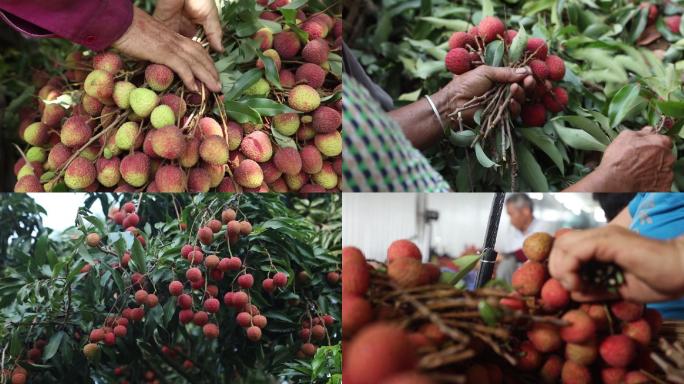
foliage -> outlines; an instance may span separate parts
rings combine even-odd
[[[273,382],[274,378],[317,383],[338,382],[341,371],[340,326],[338,320],[330,327],[323,343],[332,347],[319,349],[314,359],[308,360],[294,357],[300,346],[298,334],[303,320],[328,313],[340,320],[340,287],[326,282],[326,272],[338,270],[341,245],[341,200],[339,195],[311,195],[308,199],[285,194],[140,194],[98,194],[92,193],[80,210],[75,225],[60,235],[39,231],[16,233],[8,252],[12,264],[0,271],[0,346],[4,351],[1,368],[11,368],[18,362],[28,370],[31,380],[42,383],[63,382],[67,378],[73,382],[114,382],[116,367],[124,367],[125,376],[132,382],[139,382],[145,372],[152,370],[162,383]],[[250,342],[235,321],[236,311],[223,305],[213,321],[221,327],[218,340],[206,339],[200,326],[179,324],[175,297],[169,296],[168,283],[176,279],[183,281],[189,263],[179,255],[182,244],[197,244],[196,230],[212,218],[219,218],[226,207],[236,208],[239,220],[249,220],[254,227],[251,233],[230,246],[224,238],[225,226],[210,246],[204,246],[205,254],[211,252],[221,256],[238,255],[256,280],[250,291],[251,300],[269,320],[260,342]],[[100,346],[99,357],[89,363],[82,351],[91,329],[101,327],[108,315],[115,315],[134,302],[131,277],[136,271],[145,275],[147,291],[159,296],[159,305],[148,309],[143,321],[130,323],[127,336],[117,338],[115,346]],[[142,221],[138,224],[145,246],[128,231],[103,218],[112,206],[119,206],[127,201],[136,201]],[[267,274],[272,276],[276,269],[289,275],[288,286],[269,295],[260,287]],[[46,341],[41,362],[29,363],[24,355],[38,338]],[[219,286],[219,299],[235,285],[236,272],[228,272],[220,281],[206,280]],[[102,246],[90,247],[85,244],[85,234],[93,232],[102,235]],[[161,352],[164,346],[179,347],[180,361]],[[120,267],[120,256],[128,250],[133,256],[127,267]],[[92,212],[93,203],[98,200],[102,203],[103,213]],[[182,368],[183,358],[193,362],[193,369]],[[194,290],[195,303],[200,303],[202,290]],[[296,279],[303,272],[307,272],[309,279]]]
[[[503,18],[510,27],[523,26],[531,36],[545,38],[551,50],[565,59],[567,71],[562,85],[570,92],[570,104],[564,115],[552,119],[542,129],[518,128],[515,133],[521,150],[519,157],[522,190],[561,190],[583,177],[597,165],[601,152],[623,129],[638,129],[646,125],[662,127],[664,115],[675,119],[674,127],[666,133],[676,141],[674,150],[678,155],[684,148],[684,95],[680,89],[684,54],[682,35],[673,34],[664,26],[662,17],[682,13],[681,2],[652,2],[660,5],[660,17],[654,27],[647,27],[648,10],[639,8],[639,1],[549,0],[518,1],[467,0],[454,3],[441,0],[385,0],[380,5],[358,2],[351,4],[347,22],[354,27],[345,31],[346,42],[352,47],[370,76],[392,95],[398,106],[418,100],[422,95],[434,93],[452,79],[443,64],[449,36],[455,31],[465,31],[489,12]],[[426,152],[434,167],[440,171],[456,190],[507,190],[510,186],[510,175],[483,166],[501,160],[498,153],[490,153],[467,157],[466,152],[471,149],[457,135],[453,135]],[[678,156],[674,189],[684,189],[684,159]]]

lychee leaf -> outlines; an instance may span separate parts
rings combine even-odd
[[[515,63],[519,61],[527,45],[528,37],[525,28],[521,25],[516,36],[513,40],[510,47],[509,52],[509,59],[510,63]]]
[[[523,145],[517,145],[516,150],[517,154],[519,171],[520,175],[529,186],[531,190],[542,192],[547,192],[549,189],[548,182],[539,164],[528,147],[521,143]]]
[[[146,273],[146,264],[144,258],[145,252],[139,240],[135,238],[131,250],[131,258],[134,263],[134,267],[130,268],[143,274]]]
[[[644,99],[640,97],[641,87],[639,84],[628,84],[622,88],[615,94],[608,107],[608,113],[611,123],[611,127],[617,127],[625,119],[636,114],[642,110],[645,105]]]
[[[526,139],[544,152],[554,163],[560,170],[562,175],[565,173],[563,160],[560,152],[551,138],[541,130],[537,128],[519,128],[518,130],[522,135]]]
[[[462,147],[466,147],[470,146],[476,137],[476,133],[472,130],[458,131],[451,130],[448,138],[451,144],[455,146]]]
[[[482,0],[482,17],[494,16],[494,8],[493,4],[491,0]]]
[[[504,50],[504,45],[502,41],[498,40],[494,41],[487,45],[486,49],[485,58],[486,64],[492,66],[497,67],[501,66],[503,60]]]
[[[447,19],[435,17],[420,17],[419,19],[429,23],[435,26],[440,27],[446,28],[452,31],[465,31],[468,29],[469,23],[463,20],[455,19]]]
[[[483,149],[480,144],[481,143],[476,143],[475,146],[475,152],[478,162],[485,168],[487,168],[498,167],[499,165],[492,161],[485,153]]]
[[[492,306],[484,300],[480,300],[478,304],[478,308],[480,316],[487,325],[492,326],[496,325],[501,315],[501,311],[499,309]]]
[[[272,132],[273,137],[278,145],[281,147],[285,148],[286,147],[297,148],[297,146],[294,140],[290,137],[282,134],[276,130],[274,129]]]
[[[237,81],[234,82],[232,87],[229,91],[225,93],[224,98],[225,101],[234,100],[238,96],[242,94],[242,92],[257,82],[262,76],[262,72],[259,68],[254,68],[240,75]]]
[[[680,118],[684,117],[684,101],[672,100],[674,101],[657,101],[656,105],[658,108],[664,115],[675,118]]]

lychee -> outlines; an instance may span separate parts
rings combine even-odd
[[[546,268],[541,263],[530,260],[525,263],[512,274],[512,286],[521,294],[525,296],[535,296],[540,292],[547,276]]]
[[[135,85],[130,82],[126,81],[117,81],[114,85],[112,97],[114,102],[119,108],[124,109],[128,109],[130,106],[130,95],[133,90],[136,89]]]
[[[297,36],[294,32],[288,31],[283,31],[275,35],[273,39],[273,47],[280,55],[284,59],[291,59],[295,57],[301,48],[301,44]]]
[[[149,64],[145,70],[145,80],[149,86],[151,88],[155,91],[160,92],[166,90],[170,86],[173,81],[174,77],[174,73],[171,69],[164,65],[160,64]]]
[[[610,366],[618,368],[624,368],[629,365],[636,356],[636,346],[632,339],[624,335],[610,335],[604,339],[599,348],[600,354],[603,360]]]
[[[27,175],[18,179],[17,183],[16,183],[14,188],[14,192],[18,193],[39,192],[44,192],[44,189],[38,177],[34,175]]]
[[[81,116],[76,115],[67,119],[63,125],[60,134],[61,143],[68,147],[77,148],[83,146],[92,138],[92,129],[85,118]]]
[[[332,108],[325,106],[321,106],[314,111],[312,125],[317,133],[327,133],[335,131],[340,127],[342,121],[342,117],[340,113],[336,110]]]
[[[449,39],[448,44],[449,50],[452,50],[456,48],[464,48],[464,49],[468,46],[475,48],[476,46],[475,39],[470,35],[465,32],[459,32],[454,32]]]
[[[301,170],[302,166],[302,161],[299,153],[296,148],[288,147],[283,148],[279,148],[276,152],[273,158],[273,161],[276,167],[282,172],[289,175],[294,175],[298,174]]]
[[[553,384],[557,383],[561,375],[562,368],[564,364],[563,359],[556,355],[550,355],[544,363],[540,369],[539,375],[541,379],[544,384]]]
[[[569,304],[570,298],[569,292],[562,286],[558,280],[554,279],[549,279],[544,284],[541,290],[542,305],[545,310],[550,312],[557,311],[564,308]]]
[[[309,41],[305,46],[302,51],[302,56],[304,60],[310,63],[316,64],[320,65],[328,60],[329,47],[327,42],[322,39],[315,39]]]
[[[589,384],[592,382],[591,373],[588,368],[582,365],[570,360],[569,360],[564,363],[561,374],[561,379],[564,384]]]
[[[93,57],[93,68],[96,70],[102,70],[108,72],[113,75],[117,74],[123,67],[123,62],[120,56],[115,53],[111,52],[103,52],[98,54]]]
[[[324,155],[330,157],[338,156],[342,153],[342,149],[343,145],[341,133],[338,131],[332,131],[334,132],[316,134],[314,138],[314,144],[319,151]]]
[[[648,376],[640,371],[631,371],[626,373],[624,377],[624,384],[644,384],[651,383],[654,381]]]
[[[538,232],[532,234],[525,239],[523,243],[523,252],[528,259],[541,262],[547,259],[550,253],[553,242],[553,237],[547,233],[543,232]]]
[[[626,335],[632,339],[638,344],[644,346],[648,346],[651,340],[652,334],[651,328],[648,323],[645,319],[642,319],[631,322],[625,323],[622,329],[622,333]]]
[[[311,63],[304,63],[298,67],[295,73],[295,79],[296,83],[301,84],[306,84],[314,88],[319,88],[323,85],[325,80],[326,74],[325,70],[319,65]]]
[[[22,136],[25,141],[30,144],[34,146],[40,146],[44,145],[47,141],[49,137],[48,127],[40,122],[36,122],[27,126],[24,131]]]
[[[255,342],[261,339],[262,333],[261,329],[259,327],[255,326],[250,326],[252,327],[247,328],[246,332],[248,340]]]
[[[119,169],[120,167],[120,161],[118,157],[110,159],[100,158],[96,160],[95,167],[96,165],[97,178],[98,182],[103,186],[108,187],[112,187],[116,185],[119,181],[121,177]]]
[[[171,125],[175,125],[176,121],[175,115],[173,110],[167,105],[161,104],[154,108],[151,113],[150,118],[150,122],[154,128],[160,128]]]
[[[248,96],[263,97],[267,97],[270,92],[270,84],[265,79],[261,78],[249,87],[243,91],[244,95]]]
[[[241,143],[240,148],[241,152],[249,159],[259,162],[265,162],[272,158],[273,150],[269,137],[262,131],[255,131],[244,137]]]
[[[544,107],[549,111],[555,113],[561,112],[567,106],[569,99],[567,91],[563,88],[557,87],[550,92],[544,95],[543,99]]]
[[[244,289],[248,289],[252,287],[254,282],[254,278],[252,274],[243,274],[238,277],[237,281],[239,286]]]
[[[82,157],[76,157],[66,169],[64,179],[66,186],[71,189],[83,189],[95,182],[97,174],[94,164],[90,161]]]
[[[548,76],[549,80],[556,81],[562,81],[565,75],[565,64],[563,60],[559,57],[554,55],[550,55],[546,58],[545,62],[548,69]]]
[[[140,187],[147,183],[150,169],[150,161],[148,156],[140,152],[135,152],[125,156],[121,161],[120,166],[120,172],[124,180],[133,187]]]
[[[273,63],[275,66],[276,71],[280,71],[282,63],[279,54],[273,49],[268,49],[262,53],[264,56],[270,58]],[[261,59],[263,58],[258,58],[256,62],[256,67],[262,69],[266,66],[265,65],[264,60]]]
[[[543,126],[546,122],[546,110],[543,104],[527,104],[522,107],[521,117],[525,125],[531,127],[539,127]]]
[[[310,19],[301,24],[301,29],[306,32],[307,32],[309,40],[321,39],[326,37],[329,31],[328,26],[323,23],[317,21],[319,20]]]
[[[88,74],[84,82],[84,89],[87,94],[101,101],[109,99],[112,96],[114,88],[114,80],[112,74],[106,71],[96,69]]]
[[[199,149],[199,156],[208,163],[215,165],[222,165],[227,163],[228,161],[229,152],[228,145],[223,137],[214,135],[206,137],[201,141]]]
[[[157,105],[159,101],[159,99],[155,92],[149,89],[145,88],[136,88],[130,92],[129,101],[131,109],[135,112],[135,114],[143,118],[148,117]]]
[[[179,158],[183,152],[186,144],[185,138],[178,127],[171,125],[160,128],[153,132],[151,139],[152,148],[155,154],[163,158],[171,160]]]
[[[373,384],[380,383],[384,379],[401,372],[413,369],[417,363],[417,357],[408,337],[404,331],[397,327],[390,325],[380,323],[363,328],[347,348],[346,352],[344,377],[351,383],[360,384]]]
[[[535,323],[527,333],[527,337],[532,343],[536,350],[543,353],[551,352],[559,349],[562,343],[559,332],[557,327],[551,324],[539,323]]]
[[[676,15],[674,16],[670,16],[665,18],[664,21],[666,26],[672,33],[680,35],[680,28],[682,16],[680,15]]]
[[[641,318],[643,313],[644,305],[638,303],[627,301],[619,301],[614,303],[610,305],[611,313],[619,319],[626,322],[630,322],[635,321]]]
[[[591,365],[596,359],[598,355],[598,349],[594,340],[581,344],[570,343],[566,344],[565,352],[565,356],[567,360],[571,360],[580,364],[587,366]]]
[[[186,191],[187,186],[187,182],[185,174],[178,166],[170,165],[165,165],[158,168],[155,174],[155,181],[160,193],[161,192],[168,193],[181,193]]]
[[[318,149],[314,145],[310,145],[310,144],[303,147],[300,151],[300,155],[302,162],[302,169],[305,173],[310,174],[315,174],[321,171],[323,163],[322,155]]]
[[[604,384],[624,384],[624,377],[626,373],[625,369],[622,368],[606,367],[601,370],[601,379]]]
[[[516,367],[523,371],[532,371],[537,369],[541,364],[542,355],[535,348],[530,341],[525,341],[520,344],[517,363]]]
[[[419,260],[404,257],[395,259],[391,262],[387,268],[387,273],[390,279],[401,288],[412,288],[422,284],[421,274],[422,270],[422,264]]]
[[[273,43],[273,34],[270,29],[266,27],[261,27],[251,38],[260,42],[260,49],[264,51],[270,49]]]
[[[87,343],[83,348],[84,355],[85,355],[88,360],[92,360],[96,357],[99,350],[99,348],[97,344],[93,343]]]
[[[296,86],[290,90],[288,97],[288,105],[292,108],[301,112],[311,112],[320,106],[320,96],[316,90],[310,86],[305,84],[301,84]]]
[[[115,136],[115,142],[117,147],[123,150],[128,150],[134,147],[137,138],[139,134],[139,127],[138,123],[129,121],[121,125],[117,130]]]
[[[403,258],[408,258],[420,261],[422,259],[421,252],[417,245],[411,241],[406,239],[401,239],[392,242],[389,246],[387,250],[387,262],[390,263],[398,259]]]
[[[295,77],[293,72],[289,70],[285,69],[281,69],[279,72],[279,78],[281,86],[286,88],[290,88],[294,86],[295,86]]]
[[[44,107],[41,119],[41,123],[49,127],[54,127],[58,126],[62,119],[66,114],[66,110],[62,106],[58,104],[49,104]]]
[[[467,72],[471,69],[471,60],[469,52],[463,48],[454,48],[448,52],[445,58],[445,64],[448,71],[457,75],[460,75]]]
[[[183,291],[183,285],[180,281],[174,280],[169,285],[169,293],[173,296],[179,296]]]
[[[531,55],[535,58],[543,61],[546,60],[548,53],[548,48],[544,39],[538,38],[532,37],[534,38],[529,38],[527,43],[526,52]]]
[[[486,44],[497,39],[499,36],[503,36],[505,31],[505,25],[498,17],[489,16],[482,19],[478,26],[478,30],[479,34],[482,38]]]
[[[572,310],[563,315],[562,319],[570,324],[561,328],[560,333],[563,340],[569,343],[583,343],[591,339],[596,334],[596,329],[592,319],[583,311],[579,310]]]
[[[208,323],[203,326],[203,334],[208,338],[213,339],[218,337],[219,335],[219,329],[217,325],[212,323]]]
[[[286,113],[282,114],[279,114],[273,117],[272,124],[275,129],[280,133],[287,136],[290,136],[297,132],[300,125],[299,115],[295,113]]]
[[[321,186],[326,189],[332,189],[336,187],[338,183],[338,176],[335,172],[331,163],[326,161],[323,164],[320,172],[312,175],[311,178],[313,182]],[[286,175],[286,179],[288,182],[288,186],[292,189],[299,190],[306,182],[306,178],[305,174],[301,173],[296,176]],[[289,179],[294,177],[300,177],[299,183],[301,183],[298,188],[292,188],[296,185]]]
[[[220,307],[220,301],[214,298],[210,298],[205,301],[203,306],[206,311],[210,313],[216,313],[218,312]]]

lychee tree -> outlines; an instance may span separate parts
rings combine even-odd
[[[312,195],[304,197],[282,194],[226,194],[170,195],[90,194],[80,210],[74,226],[60,234],[42,230],[11,240],[8,252],[10,262],[0,273],[0,312],[3,380],[47,383],[54,382],[129,382],[190,383],[302,381],[324,383],[341,381],[340,315],[341,290],[338,281],[329,279],[329,273],[338,273],[341,244],[340,195]],[[91,208],[99,200],[106,219]]]
[[[683,123],[684,97],[681,91],[682,35],[681,18],[684,8],[681,1],[653,1],[646,3],[625,0],[592,2],[577,0],[555,2],[540,0],[526,1],[466,0],[456,3],[393,1],[374,8],[363,2],[352,2],[346,22],[353,27],[345,29],[345,41],[352,47],[371,77],[392,95],[397,106],[416,101],[425,94],[432,94],[449,82],[453,75],[480,65],[510,66],[511,39],[508,30],[525,31],[529,39],[543,39],[551,55],[561,59],[566,73],[518,118],[512,120],[511,141],[494,137],[495,145],[478,148],[473,144],[487,120],[476,115],[474,124],[461,130],[456,120],[446,139],[424,152],[455,190],[512,190],[511,153],[513,145],[517,151],[518,189],[539,191],[564,189],[589,173],[599,164],[602,152],[623,129],[637,130],[649,124],[672,138],[678,159],[684,143]],[[478,52],[477,47],[468,47],[466,35],[483,37],[481,32],[473,33],[473,29],[491,17],[497,17],[507,29],[506,35],[487,44],[480,58],[466,57],[466,53]],[[675,189],[684,188],[684,159],[679,159],[675,165]],[[555,58],[552,63],[546,62],[549,78],[560,62]],[[484,29],[500,31],[492,22]],[[528,63],[534,71],[536,64]]]

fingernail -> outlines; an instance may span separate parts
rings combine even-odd
[[[527,68],[525,67],[521,67],[523,68],[519,68],[516,70],[516,74],[525,74],[529,73]]]

